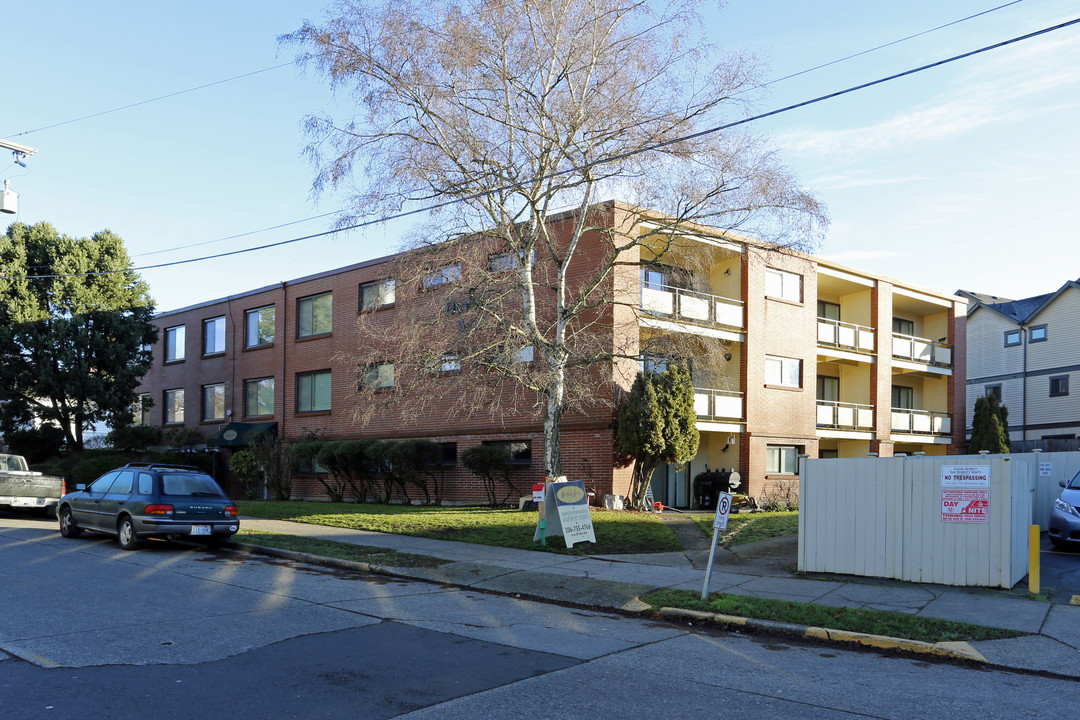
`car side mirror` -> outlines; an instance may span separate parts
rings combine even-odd
[[[1065,479],[1061,479],[1063,480],[1059,481],[1059,486],[1063,488],[1067,487],[1067,482]]]

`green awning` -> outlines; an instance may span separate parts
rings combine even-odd
[[[207,440],[207,446],[230,447],[245,447],[266,435],[276,436],[278,423],[274,422],[248,423],[240,422],[230,422]]]

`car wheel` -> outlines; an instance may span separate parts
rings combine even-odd
[[[1060,549],[1064,548],[1066,544],[1063,540],[1051,536],[1049,539],[1054,548]]]
[[[132,519],[126,516],[119,520],[117,537],[120,547],[125,550],[135,550],[140,546],[136,536]]]
[[[82,530],[77,524],[69,507],[64,507],[60,512],[59,519],[61,535],[66,538],[76,538],[81,535]]]

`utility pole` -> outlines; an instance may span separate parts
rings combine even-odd
[[[36,152],[35,148],[10,141],[0,138],[0,148],[11,150],[15,159],[15,164],[25,168],[25,159]],[[14,214],[18,212],[18,194],[10,188],[10,181],[5,180],[3,188],[0,192],[0,212]]]

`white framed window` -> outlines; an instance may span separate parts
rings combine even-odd
[[[765,356],[765,384],[798,388],[802,388],[802,361],[798,359],[775,356]]]
[[[360,284],[360,311],[369,311],[393,305],[396,301],[396,280],[391,278]]]
[[[525,364],[534,362],[535,354],[534,346],[530,344],[512,353],[511,358],[511,363],[520,363]]]
[[[798,458],[799,450],[798,446],[780,445],[767,445],[766,450],[766,475],[794,475],[798,473]]]
[[[462,268],[460,264],[455,264],[440,268],[429,273],[423,278],[423,289],[429,289],[455,282],[461,279],[462,273]]]
[[[327,411],[331,409],[331,374],[329,370],[297,374],[297,412],[312,412]]]
[[[523,250],[515,252],[505,252],[496,254],[489,256],[489,266],[492,272],[505,272],[513,269],[523,264],[525,254]],[[535,251],[531,251],[530,256],[531,260],[535,260]]]
[[[802,302],[802,276],[797,274],[772,268],[766,268],[766,282],[765,295],[795,302]]]
[[[275,333],[276,315],[275,306],[271,305],[246,311],[245,316],[245,347],[252,348],[265,346],[273,344],[275,339]]]
[[[303,338],[317,335],[328,334],[332,331],[332,294],[328,293],[298,299],[298,337]]]
[[[184,389],[173,389],[164,391],[164,424],[182,424],[184,421]]]
[[[223,316],[203,320],[203,355],[210,355],[225,353],[226,331],[226,318]]]
[[[183,361],[185,357],[185,347],[186,337],[185,326],[181,325],[165,329],[165,339],[164,343],[165,353],[165,363]]]

